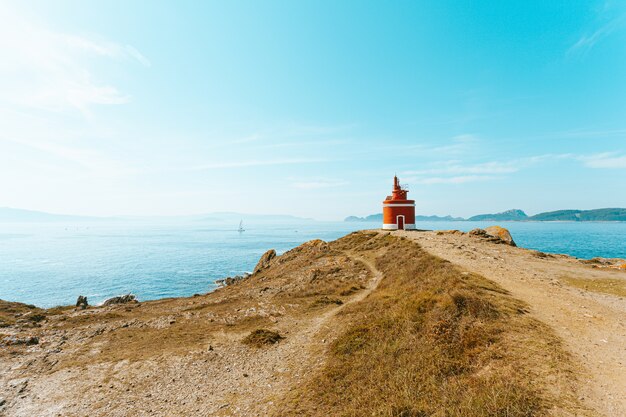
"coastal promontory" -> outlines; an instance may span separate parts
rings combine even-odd
[[[624,415],[626,409],[624,365],[626,269],[620,260],[585,262],[568,256],[544,253],[513,246],[493,233],[397,231],[359,231],[332,242],[311,241],[278,256],[269,250],[253,273],[211,292],[190,297],[99,306],[45,308],[0,301],[0,414],[11,416],[151,416],[155,415],[270,416],[525,416],[544,415],[567,416]]]

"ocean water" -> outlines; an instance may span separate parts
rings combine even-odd
[[[0,299],[30,303],[44,307],[73,304],[78,295],[87,295],[90,304],[96,304],[111,296],[132,292],[141,300],[191,295],[210,291],[215,288],[215,280],[252,270],[262,253],[271,248],[281,253],[311,239],[333,240],[355,230],[380,227],[377,223],[311,222],[274,224],[268,223],[246,224],[246,232],[238,233],[236,225],[194,223],[178,224],[114,223],[106,222],[87,224],[38,223],[0,224]],[[563,253],[582,258],[589,258],[597,256],[626,258],[626,223],[537,223],[499,222],[509,229],[519,246],[555,253]],[[485,227],[494,223],[470,222],[421,222],[416,225],[421,229],[458,229],[467,231],[477,227]]]

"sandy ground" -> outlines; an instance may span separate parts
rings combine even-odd
[[[591,408],[611,417],[626,416],[626,299],[619,296],[588,291],[567,285],[563,278],[572,277],[592,280],[606,278],[626,280],[626,271],[592,268],[571,257],[561,256],[539,258],[531,251],[506,245],[481,242],[479,238],[464,234],[411,231],[398,231],[393,234],[413,239],[429,252],[494,281],[510,292],[515,297],[528,303],[531,308],[531,314],[541,321],[549,325],[564,342],[578,364],[586,381],[580,392],[584,393],[584,402]]]

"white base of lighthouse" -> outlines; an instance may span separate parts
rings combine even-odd
[[[398,230],[398,225],[396,224],[383,224],[383,229],[386,230]],[[415,230],[416,228],[415,224],[405,224],[404,226],[404,230]]]

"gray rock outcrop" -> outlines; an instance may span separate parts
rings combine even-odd
[[[276,252],[274,249],[270,249],[263,254],[257,264],[253,272],[254,273],[256,273],[261,271],[269,267],[271,263],[271,262],[276,256]]]
[[[110,298],[106,300],[101,305],[106,306],[118,304],[122,304],[132,302],[136,302],[136,296],[132,294],[125,294],[127,295],[118,296]]]
[[[76,302],[76,307],[80,307],[81,309],[85,309],[88,307],[88,303],[87,298],[86,296],[79,295]]]

